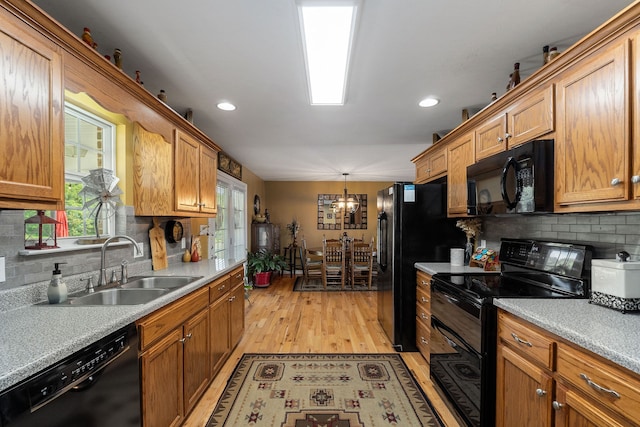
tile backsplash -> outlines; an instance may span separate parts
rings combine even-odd
[[[101,253],[99,248],[93,248],[74,251],[62,251],[58,254],[48,254],[23,256],[18,253],[24,249],[24,210],[0,210],[0,257],[5,257],[6,281],[0,284],[0,291],[16,288],[28,284],[49,281],[55,263],[66,262],[61,267],[63,278],[70,280],[77,279],[92,274],[97,282]],[[138,242],[143,242],[143,257],[133,258],[133,247],[129,245],[123,246],[110,246],[106,253],[106,264],[110,270],[119,266],[121,261],[125,258],[129,263],[129,274],[131,275],[137,271],[146,271],[151,270],[151,254],[149,237],[148,233],[153,224],[151,217],[136,217],[133,213],[133,207],[127,206],[125,210],[126,218],[126,234]],[[179,243],[166,243],[169,263],[180,262],[183,251]],[[188,239],[190,235],[190,222],[188,218],[181,219],[184,227],[184,235]],[[173,218],[160,218],[160,226],[164,228],[166,221]]]
[[[539,215],[520,215],[492,217],[483,217],[483,225],[480,238],[487,240],[487,247],[499,249],[501,237],[526,238],[565,242],[588,244],[594,248],[593,258],[607,258],[614,259],[617,252],[625,250],[631,254],[632,260],[640,260],[640,212],[617,212],[615,213],[557,214]]]

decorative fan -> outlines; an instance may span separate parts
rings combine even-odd
[[[112,170],[101,168],[91,170],[88,176],[81,178],[85,185],[79,194],[85,197],[84,209],[91,209],[90,216],[94,216],[94,225],[97,238],[100,238],[98,222],[102,208],[104,207],[107,217],[114,215],[116,211],[116,207],[121,204],[120,195],[124,192],[117,186],[119,179]]]

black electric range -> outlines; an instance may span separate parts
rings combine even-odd
[[[592,251],[589,246],[566,243],[513,239],[502,239],[500,255],[501,273],[457,274],[437,274],[433,276],[431,306],[431,339],[430,352],[431,378],[439,387],[467,425],[475,427],[495,425],[495,387],[497,320],[497,310],[492,303],[494,298],[588,298],[591,258]]]

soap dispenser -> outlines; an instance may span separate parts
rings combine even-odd
[[[65,283],[62,279],[61,272],[58,265],[63,264],[67,263],[54,263],[55,266],[50,284],[48,288],[47,296],[50,304],[56,304],[61,303],[67,300],[67,287]]]

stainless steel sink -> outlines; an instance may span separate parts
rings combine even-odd
[[[142,288],[147,289],[173,289],[182,287],[202,278],[202,276],[147,276],[143,277],[133,277],[129,278],[128,283],[120,285],[120,288],[127,289],[138,289]]]
[[[69,305],[84,306],[117,305],[135,305],[147,303],[169,292],[167,289],[126,289],[112,288],[88,294],[75,298],[71,297],[68,302]]]

